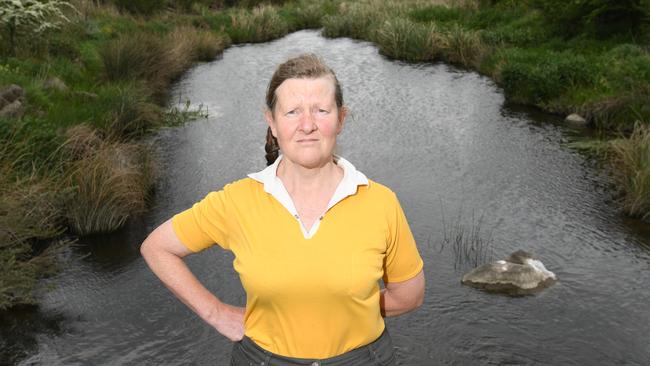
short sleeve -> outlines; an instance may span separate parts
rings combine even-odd
[[[184,245],[193,252],[197,252],[207,248],[215,244],[219,244],[223,249],[229,249],[228,238],[228,198],[225,190],[215,192],[211,192],[204,198],[200,201],[196,203],[190,208],[177,214],[172,217],[172,226],[177,236]]]
[[[416,244],[405,215],[397,198],[393,192],[392,196],[393,200],[388,206],[388,216],[389,236],[387,244],[387,250],[384,262],[384,273],[383,280],[385,283],[405,281],[412,278],[422,270],[423,266],[423,261],[418,251]]]

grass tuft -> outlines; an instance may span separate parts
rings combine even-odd
[[[98,132],[87,126],[80,125],[68,130],[68,139],[65,145],[78,159],[73,162],[68,177],[68,186],[74,187],[74,193],[66,202],[66,217],[71,228],[80,235],[102,232],[110,232],[120,227],[131,215],[145,211],[148,194],[153,184],[155,170],[151,151],[142,144],[106,140],[99,137]]]
[[[611,141],[612,157],[612,164],[616,167],[618,184],[623,193],[622,202],[622,208],[626,214],[646,220],[650,220],[650,126],[641,123],[637,123],[632,134],[627,138],[622,138]]]
[[[395,18],[397,19],[386,20],[377,31],[375,40],[381,53],[392,58],[414,62],[432,60],[437,56],[438,52],[432,40],[431,36],[436,34],[434,27],[415,23],[405,18]]]
[[[61,213],[60,198],[63,192],[55,170],[46,170],[44,166],[27,168],[24,163],[31,160],[35,141],[21,134],[22,130],[14,129],[3,133],[0,139],[0,210],[0,310],[19,304],[31,304],[35,302],[33,294],[41,277],[51,274],[56,265],[56,254],[68,241],[61,240],[42,251],[35,251],[32,244],[37,240],[51,239],[61,234],[64,230],[60,218]]]
[[[288,33],[288,25],[280,16],[276,7],[268,5],[262,5],[251,10],[245,9],[238,9],[233,11],[230,15],[231,19],[229,34],[233,43],[255,43],[264,42],[281,37]]]
[[[378,25],[382,24],[386,16],[378,7],[374,7],[365,2],[355,3],[357,2],[349,3],[345,2],[340,5],[338,13],[324,16],[322,20],[323,28],[323,36],[332,38],[339,37],[348,37],[369,40],[373,39],[375,31]]]
[[[450,63],[470,68],[477,68],[482,62],[487,52],[487,48],[482,41],[479,32],[465,29],[459,26],[455,25],[444,34],[443,43],[443,47],[446,60]]]

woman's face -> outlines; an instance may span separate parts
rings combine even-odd
[[[308,168],[313,168],[321,166],[331,160],[336,141],[336,136],[341,132],[346,113],[345,108],[337,108],[335,100],[335,87],[333,79],[329,76],[315,78],[294,78],[285,80],[276,90],[276,104],[274,110],[265,112],[265,118],[277,140],[284,157],[292,162]]]

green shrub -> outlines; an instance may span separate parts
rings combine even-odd
[[[44,35],[47,36],[49,32],[59,28],[64,21],[69,21],[64,12],[64,8],[76,10],[68,1],[58,0],[23,0],[19,1],[11,0],[0,0],[0,25],[5,36],[9,43],[8,45],[10,53],[15,54],[17,42],[22,38],[35,39]]]

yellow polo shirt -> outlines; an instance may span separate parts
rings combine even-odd
[[[380,311],[379,279],[385,282],[400,282],[410,279],[421,271],[423,264],[404,214],[395,194],[383,185],[369,180],[333,204],[321,218],[316,231],[306,232],[284,201],[265,191],[268,185],[252,178],[246,178],[227,185],[220,191],[210,193],[193,207],[174,216],[172,222],[175,233],[190,250],[197,252],[216,243],[235,254],[233,263],[247,295],[245,319],[245,334],[265,350],[285,356],[303,358],[326,358],[336,356],[369,343],[379,337],[385,326]],[[346,162],[344,180],[356,171]]]

